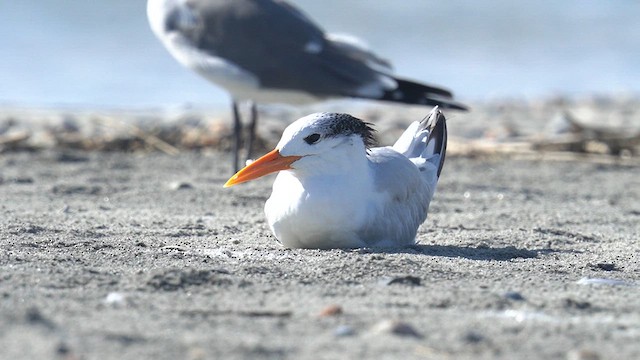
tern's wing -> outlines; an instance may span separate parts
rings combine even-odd
[[[410,125],[393,147],[371,149],[369,156],[375,187],[375,191],[370,204],[371,221],[363,238],[378,241],[389,239],[395,240],[396,244],[411,243],[415,237],[417,229],[426,218],[427,214],[445,158],[447,135],[445,117],[437,107],[425,119]]]
[[[429,205],[434,191],[423,178],[417,167],[406,157],[389,147],[372,149],[369,155],[375,188],[375,192],[371,199],[369,210],[371,211],[371,222],[363,239],[373,242],[384,240],[391,240],[398,244],[412,243],[418,227],[426,218]]]
[[[430,185],[434,190],[443,167],[445,159],[447,140],[447,135],[446,120],[444,115],[437,106],[422,120],[411,124],[400,137],[393,146],[393,149],[404,155],[412,161],[420,170],[423,177]]]

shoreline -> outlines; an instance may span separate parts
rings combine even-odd
[[[636,158],[640,151],[640,98],[618,98],[594,97],[580,100],[557,98],[535,101],[509,100],[472,104],[470,112],[446,111],[451,145],[449,149],[452,156],[472,156],[476,154],[523,154],[529,156],[534,153],[554,152],[604,155],[608,154],[625,159]],[[0,108],[0,149],[6,151],[25,149],[30,150],[57,148],[92,150],[130,151],[144,149],[176,152],[181,150],[208,149],[224,151],[230,149],[230,113],[222,108],[208,110],[191,108],[132,110],[97,110]],[[380,145],[391,145],[409,123],[423,117],[429,109],[424,107],[391,105],[367,102],[340,101],[299,108],[279,107],[262,107],[257,132],[257,151],[262,152],[273,147],[284,129],[290,122],[311,112],[324,111],[346,112],[375,124]]]

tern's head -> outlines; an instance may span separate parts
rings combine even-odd
[[[374,144],[374,131],[369,124],[348,114],[332,113],[315,113],[302,118],[294,122],[287,127],[275,149],[244,168],[230,178],[224,186],[227,187],[258,178],[267,174],[282,170],[303,170],[315,168],[323,164],[334,165],[338,159],[347,159],[352,155],[361,154],[363,158],[365,150]]]

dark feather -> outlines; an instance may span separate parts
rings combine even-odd
[[[322,114],[330,119],[327,124],[327,129],[326,136],[347,135],[356,134],[361,137],[367,149],[368,149],[376,145],[375,131],[372,127],[372,124],[363,121],[348,114],[340,113],[328,113]]]

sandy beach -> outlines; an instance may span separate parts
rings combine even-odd
[[[305,359],[636,359],[640,357],[640,172],[636,144],[626,143],[640,126],[638,101],[595,99],[576,103],[553,100],[530,103],[476,104],[469,114],[450,114],[451,147],[428,219],[418,231],[418,245],[399,249],[297,250],[284,249],[268,230],[262,208],[269,195],[273,176],[229,189],[221,188],[230,174],[224,112],[210,116],[158,113],[126,115],[4,109],[0,113],[0,215],[0,359]],[[380,111],[357,107],[352,112],[377,124],[381,141],[388,144],[408,122],[424,116],[425,108]],[[289,118],[270,111],[261,127],[261,151],[272,147]],[[562,117],[577,118],[585,128],[568,131]],[[160,131],[185,127],[178,140]],[[105,126],[105,119],[116,119],[121,126]],[[221,130],[203,139],[203,129]]]

